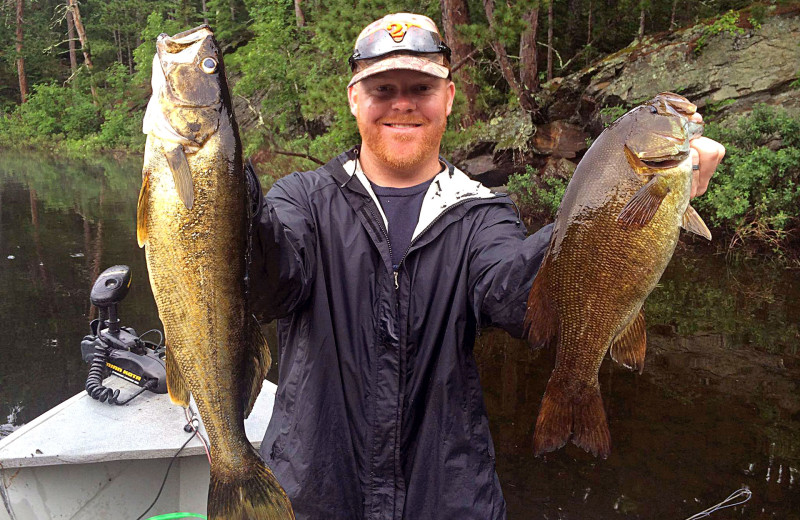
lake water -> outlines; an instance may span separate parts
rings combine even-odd
[[[497,455],[497,468],[509,509],[509,519],[685,519],[719,502],[739,488],[748,487],[754,495],[748,503],[713,514],[711,518],[800,519],[800,272],[781,269],[767,260],[733,262],[697,247],[680,246],[669,268],[647,303],[648,350],[644,374],[638,375],[607,361],[601,367],[600,380],[612,438],[612,455],[600,461],[572,445],[542,458],[532,457],[532,434],[540,400],[555,359],[553,350],[531,352],[525,344],[497,330],[483,331],[476,349]],[[121,321],[141,333],[160,326],[146,274],[143,251],[135,243],[135,211],[140,182],[141,160],[96,159],[90,162],[5,154],[0,156],[0,340],[0,437],[83,389],[88,368],[80,359],[80,342],[93,315],[88,294],[95,277],[108,266],[124,263],[132,267],[133,284],[121,307]]]

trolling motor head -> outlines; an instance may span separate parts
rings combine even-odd
[[[115,404],[124,404],[144,390],[150,390],[156,393],[166,393],[166,374],[163,347],[140,338],[133,328],[120,326],[118,305],[128,293],[131,281],[131,269],[125,265],[115,265],[105,270],[95,281],[90,294],[90,301],[99,309],[99,318],[90,322],[91,334],[84,337],[81,346],[83,360],[91,365],[86,387],[87,391],[93,398]],[[143,390],[123,402],[118,400],[119,390],[113,391],[103,386],[101,381],[110,373],[140,386]]]
[[[119,333],[118,304],[124,299],[128,292],[131,281],[131,271],[129,266],[123,265],[115,265],[107,269],[98,277],[93,286],[90,295],[90,301],[100,310],[100,319],[106,321],[110,333]]]

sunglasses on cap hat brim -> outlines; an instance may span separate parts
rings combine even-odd
[[[409,26],[400,42],[396,41],[387,30],[379,30],[357,41],[354,52],[348,61],[352,71],[355,72],[358,67],[358,62],[362,60],[372,60],[395,53],[414,54],[427,54],[438,53],[443,54],[449,66],[451,51],[438,34],[415,26]]]

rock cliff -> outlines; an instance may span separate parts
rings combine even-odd
[[[549,122],[534,127],[525,154],[494,153],[491,161],[469,156],[470,162],[464,162],[464,167],[478,178],[490,178],[493,185],[503,184],[504,178],[496,172],[520,171],[525,167],[518,161],[524,154],[524,162],[544,169],[553,162],[553,158],[577,161],[587,148],[588,138],[597,136],[611,119],[661,91],[670,91],[682,94],[694,102],[707,119],[723,120],[733,115],[749,111],[758,102],[800,109],[800,6],[769,10],[760,23],[753,23],[747,11],[740,12],[735,24],[722,24],[712,19],[691,27],[647,37],[569,76],[554,79],[542,88],[541,101]],[[517,158],[516,166],[509,165],[510,158]],[[469,170],[472,164],[482,165],[479,169]]]

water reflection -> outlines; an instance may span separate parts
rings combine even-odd
[[[648,325],[648,350],[644,375],[639,376],[606,360],[599,374],[612,437],[612,455],[605,461],[595,459],[572,445],[538,460],[532,456],[532,433],[538,409],[555,357],[553,350],[531,352],[526,345],[497,330],[483,333],[476,348],[497,454],[497,466],[509,508],[509,518],[603,519],[612,517],[684,519],[717,503],[742,486],[754,491],[751,502],[713,515],[721,517],[800,519],[800,392],[800,358],[797,351],[799,311],[797,304],[798,274],[765,265],[726,265],[725,259],[700,252],[677,254],[646,306]]]
[[[108,158],[88,162],[59,160],[30,155],[5,155],[0,158],[0,289],[0,318],[3,324],[3,340],[0,345],[0,417],[10,416],[6,429],[30,420],[83,388],[87,370],[80,358],[80,340],[88,331],[88,323],[94,316],[88,297],[92,282],[102,269],[116,263],[126,263],[132,266],[135,281],[122,309],[123,321],[141,331],[159,326],[146,277],[143,254],[135,242],[135,207],[140,181],[140,166],[136,160],[118,161]]]
[[[533,426],[554,359],[553,350],[531,352],[525,344],[497,331],[483,331],[476,349],[497,455],[497,468],[508,504],[510,520],[529,519],[686,518],[718,502],[743,485],[753,489],[752,501],[711,517],[800,519],[800,357],[796,348],[800,339],[800,275],[765,264],[729,264],[723,258],[697,252],[677,254],[647,305],[648,349],[645,371],[641,376],[605,362],[599,376],[612,435],[612,453],[608,460],[597,460],[572,445],[538,460],[531,455]],[[140,162],[105,159],[84,163],[29,156],[0,156],[0,321],[3,325],[0,358],[0,437],[83,389],[88,368],[80,360],[79,344],[93,315],[88,298],[92,282],[104,268],[121,262],[132,266],[133,285],[121,308],[122,322],[141,332],[160,327],[146,275],[144,256],[135,239],[135,211],[140,179]],[[274,328],[269,328],[268,340],[276,347]]]

